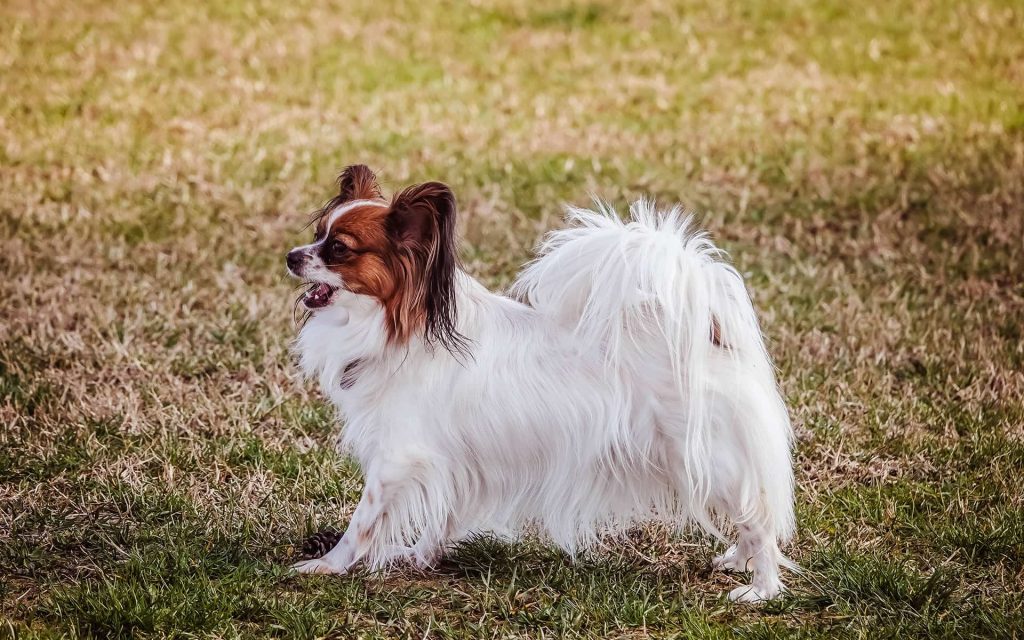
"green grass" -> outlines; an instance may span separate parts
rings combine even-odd
[[[1024,11],[1014,2],[612,2],[289,2],[63,3],[14,0],[0,6],[0,622],[0,637],[746,637],[751,638],[1024,637],[1024,492],[1024,52]],[[507,284],[542,232],[559,224],[562,202],[585,204],[592,192],[620,204],[646,193],[696,210],[749,280],[796,424],[799,536],[787,551],[805,570],[789,577],[790,596],[759,609],[729,605],[722,596],[737,580],[709,570],[709,542],[642,528],[605,551],[573,561],[533,539],[514,546],[483,539],[461,545],[435,572],[299,578],[284,571],[305,535],[345,524],[362,486],[356,466],[332,452],[333,414],[313,386],[297,378],[289,351],[293,291],[281,265],[284,252],[304,236],[305,215],[325,200],[342,165],[371,164],[391,191],[416,181],[443,179],[457,191],[467,268],[492,287]]]

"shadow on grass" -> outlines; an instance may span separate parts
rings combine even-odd
[[[381,575],[360,571],[347,576],[292,576],[279,549],[247,547],[227,537],[204,541],[198,529],[190,528],[136,547],[123,562],[80,584],[55,584],[35,612],[45,620],[76,635],[97,637],[194,634],[300,637],[401,636],[471,637],[545,633],[573,637],[604,637],[631,630],[705,637],[778,637],[799,631],[799,637],[853,637],[869,631],[901,637],[997,637],[1012,628],[1024,628],[1024,620],[1008,600],[1006,609],[976,608],[955,569],[922,570],[884,553],[855,553],[838,546],[818,550],[805,561],[805,574],[792,577],[793,592],[780,601],[756,608],[726,604],[702,554],[670,559],[605,554],[573,560],[562,553],[534,542],[511,544],[483,537],[459,546],[432,572],[400,570]]]

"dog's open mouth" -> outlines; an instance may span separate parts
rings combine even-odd
[[[314,283],[307,291],[302,299],[304,306],[309,309],[317,309],[327,306],[331,301],[336,290],[337,289],[325,283]]]

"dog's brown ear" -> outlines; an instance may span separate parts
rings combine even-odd
[[[375,174],[368,166],[359,164],[347,166],[339,176],[337,181],[339,190],[338,194],[333,197],[318,210],[313,213],[309,224],[315,227],[315,238],[322,238],[326,232],[325,224],[330,213],[339,206],[353,200],[383,199]]]
[[[448,245],[454,247],[454,235],[456,208],[455,196],[447,185],[437,182],[429,182],[409,187],[394,196],[388,219],[388,230],[393,239],[401,245],[417,245],[428,251],[432,251],[436,248],[442,250]]]
[[[338,178],[339,192],[338,198],[339,202],[346,202],[350,200],[375,199],[382,199],[382,194],[376,176],[370,168],[365,165],[358,164],[346,167]]]
[[[425,338],[428,342],[439,344],[453,354],[465,355],[468,347],[466,339],[457,330],[456,288],[459,266],[456,238],[456,201],[451,189],[438,181],[411,186],[395,196],[386,222],[388,232],[395,245],[411,281],[407,283],[407,304],[413,307],[410,315],[423,317]]]

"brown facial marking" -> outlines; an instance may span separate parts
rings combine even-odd
[[[347,248],[358,251],[362,248],[358,239],[354,236],[344,233],[338,233],[336,239],[344,244]]]
[[[455,198],[445,184],[431,182],[407,188],[387,203],[383,200],[376,178],[370,169],[363,165],[354,165],[346,168],[339,178],[339,193],[317,213],[315,219],[315,238],[323,264],[342,278],[346,290],[376,297],[384,308],[386,328],[390,342],[401,344],[420,334],[428,344],[439,344],[453,354],[466,355],[467,341],[458,331],[455,303],[455,284],[458,273],[458,256],[455,244]],[[352,200],[372,201],[346,210],[331,223],[331,213]]]
[[[392,296],[397,285],[388,265],[389,257],[393,250],[385,229],[385,219],[389,210],[384,206],[364,205],[349,210],[335,220],[331,228],[325,231],[320,256],[326,266],[340,275],[348,289],[354,292],[373,296],[383,301]]]
[[[393,342],[406,342],[416,329],[422,328],[425,320],[423,305],[413,305],[408,287],[416,266],[411,264],[389,232],[388,226],[389,208],[368,205],[355,207],[336,219],[331,229],[325,229],[326,240],[321,255],[325,265],[340,276],[349,290],[377,298],[384,306],[389,336]],[[334,240],[344,243],[344,248],[333,245]]]
[[[392,343],[403,344],[420,334],[430,343],[439,343],[451,352],[464,352],[465,339],[457,332],[454,288],[458,270],[458,259],[455,243],[455,200],[448,186],[436,182],[413,186],[396,195],[388,206],[367,203],[348,209],[327,228],[331,212],[352,198],[378,201],[379,191],[368,169],[356,171],[351,166],[342,176],[340,194],[320,213],[317,228],[320,256],[326,267],[339,275],[349,291],[376,297],[384,308],[387,334]]]

